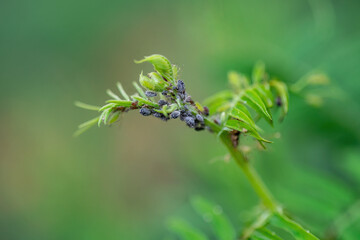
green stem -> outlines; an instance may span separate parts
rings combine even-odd
[[[268,189],[254,168],[250,164],[242,153],[238,149],[233,147],[229,134],[225,132],[220,135],[221,140],[226,147],[233,158],[244,173],[254,190],[257,194],[266,208],[273,212],[280,212],[281,209]]]

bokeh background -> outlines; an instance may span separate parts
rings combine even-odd
[[[320,236],[325,237],[331,229],[340,229],[342,239],[359,239],[360,233],[359,209],[360,183],[360,105],[360,2],[319,0],[297,1],[276,0],[272,1],[199,0],[167,1],[161,0],[135,1],[5,0],[0,3],[0,213],[0,239],[8,240],[55,239],[173,239],[173,235],[166,229],[166,220],[172,216],[185,218],[211,236],[211,232],[190,207],[189,198],[194,195],[200,195],[221,205],[237,229],[242,230],[258,200],[239,170],[232,161],[224,160],[225,150],[214,137],[205,132],[197,133],[186,127],[179,121],[163,122],[153,118],[144,119],[134,112],[123,117],[121,123],[113,127],[95,128],[77,138],[71,137],[78,124],[93,117],[95,113],[75,108],[73,104],[76,99],[99,106],[106,99],[105,90],[109,88],[115,90],[115,83],[120,80],[129,92],[133,92],[131,82],[137,79],[141,70],[148,71],[152,66],[145,64],[137,65],[132,61],[154,53],[162,54],[181,67],[181,75],[193,97],[199,100],[227,87],[226,73],[231,69],[250,74],[251,66],[258,60],[263,60],[272,74],[290,84],[314,69],[326,72],[334,85],[346,93],[344,97],[326,100],[322,108],[312,108],[299,97],[291,96],[290,113],[282,124],[276,124],[275,129],[282,134],[266,151],[250,154],[252,160],[275,195],[300,222]]]

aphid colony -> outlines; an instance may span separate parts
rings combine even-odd
[[[165,78],[160,78],[160,76],[155,73],[151,73],[148,77],[141,75],[140,80],[141,85],[146,88],[152,90],[146,90],[145,95],[154,102],[154,98],[158,97],[160,98],[157,102],[159,108],[149,105],[143,105],[139,110],[141,115],[145,116],[149,116],[151,115],[165,121],[178,118],[186,123],[186,125],[198,131],[205,129],[204,116],[208,115],[208,110],[204,107],[204,111],[200,111],[196,106],[194,102],[191,98],[186,92],[185,84],[182,80],[178,80],[175,87],[172,83],[167,82]],[[168,114],[166,109],[172,110]],[[155,77],[156,81],[152,81]],[[152,85],[151,82],[155,83]],[[158,90],[162,90],[161,92]]]

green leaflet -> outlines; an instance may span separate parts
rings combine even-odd
[[[94,118],[83,123],[78,126],[78,130],[72,135],[75,137],[79,136],[81,134],[93,126],[98,122],[99,118],[100,117],[95,117],[97,118]]]
[[[320,240],[312,234],[307,230],[303,228],[297,223],[283,215],[281,215],[276,213],[270,218],[270,222],[272,225],[287,231],[293,235],[296,240]]]
[[[230,112],[230,116],[234,118],[244,122],[253,128],[256,129],[257,127],[254,122],[249,111],[248,110],[242,103],[238,102],[232,109]]]
[[[251,239],[268,240],[283,240],[273,232],[265,228],[261,228],[259,229],[258,229],[252,234]]]
[[[236,233],[233,226],[227,217],[223,213],[222,209],[218,206],[212,203],[201,197],[194,197],[191,202],[193,207],[199,215],[203,217],[205,221],[211,224],[213,230],[218,240],[234,240]]]
[[[123,97],[124,99],[129,100],[131,99],[129,97],[123,88],[120,82],[117,82],[117,86],[120,93]]]
[[[228,90],[224,90],[224,91],[219,92],[212,96],[208,98],[203,102],[203,106],[207,106],[209,108],[210,114],[214,114],[214,113],[218,112],[219,109],[224,110],[220,108],[224,106],[228,106],[230,105],[232,100],[234,95],[233,95],[232,91]],[[227,107],[226,110],[228,109]]]
[[[176,81],[178,78],[179,70],[180,70],[177,66],[173,64],[172,67],[174,81]]]
[[[252,127],[248,124],[244,122],[237,120],[233,119],[229,119],[225,124],[225,127],[243,132],[245,128],[247,131],[246,133],[252,136],[261,142],[272,143],[272,142],[261,137],[257,131],[257,130]]]
[[[203,233],[198,230],[194,228],[188,223],[185,221],[181,219],[175,218],[176,219],[171,219],[168,223],[168,227],[170,230],[178,235],[179,235],[180,239],[185,240],[207,240],[207,238]]]
[[[251,224],[250,226],[244,229],[241,239],[247,239],[251,236],[253,236],[253,233],[257,230],[264,227],[268,222],[270,215],[271,217],[271,212],[269,211],[263,211]]]
[[[119,96],[118,96],[109,89],[107,89],[106,93],[111,97],[117,100],[121,100]]]
[[[133,84],[135,88],[142,98],[143,97],[145,99],[147,99],[147,95],[146,97],[145,93],[141,87],[134,81]]]
[[[159,106],[159,105],[155,103],[150,101],[150,100],[145,99],[138,96],[135,96],[135,95],[131,97],[138,101],[140,105],[147,105],[158,108]]]
[[[269,108],[273,107],[274,103],[274,99],[270,89],[270,85],[267,83],[263,83],[265,84],[257,85],[253,88],[262,99],[265,103],[267,108]]]
[[[270,112],[267,108],[266,105],[262,99],[254,89],[247,89],[243,95],[241,97],[242,100],[245,101],[246,104],[252,108],[263,117],[264,117],[266,121],[268,121],[271,125],[273,124],[272,119],[271,113]]]
[[[107,113],[108,115],[109,109],[104,109],[106,110],[103,110],[99,117],[98,121],[97,125],[98,123],[98,127],[100,127],[101,123],[104,122],[105,116]]]
[[[275,80],[271,80],[270,82],[270,86],[274,88],[279,96],[281,100],[282,104],[282,112],[283,110],[282,118],[288,113],[289,97],[287,87],[285,83]]]
[[[171,64],[169,60],[165,57],[161,55],[156,54],[149,56],[145,56],[144,59],[143,59],[139,61],[135,61],[135,63],[138,63],[149,62],[153,65],[155,70],[168,80],[172,82],[174,82],[173,75],[173,69]]]
[[[74,105],[80,108],[88,110],[99,111],[100,107],[98,106],[91,105],[77,101],[73,104],[76,104]]]
[[[256,63],[253,69],[252,76],[253,83],[259,83],[265,79],[265,73],[266,75],[265,68],[265,64],[262,62],[260,61]]]
[[[234,71],[230,71],[228,74],[228,79],[229,83],[234,90],[239,91],[239,90],[247,88],[249,85],[249,81],[246,76],[245,76]]]
[[[114,111],[109,120],[109,124],[113,124],[119,117],[121,113],[120,111],[116,111],[115,113]]]
[[[113,104],[113,107],[130,107],[132,105],[132,101],[124,100],[109,100],[105,101],[110,104],[107,105],[112,104]],[[103,108],[106,106],[107,106],[106,104]],[[101,112],[101,109],[100,110]]]

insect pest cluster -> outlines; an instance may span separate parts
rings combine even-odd
[[[237,147],[240,135],[244,134],[252,136],[262,145],[269,141],[260,136],[260,129],[255,122],[261,118],[263,118],[272,125],[273,121],[270,109],[274,107],[281,107],[283,117],[287,112],[287,107],[288,97],[286,85],[283,83],[274,79],[269,79],[269,75],[265,71],[263,63],[256,65],[253,72],[252,81],[250,81],[244,76],[235,72],[231,72],[228,77],[231,89],[219,92],[205,100],[203,105],[194,101],[187,91],[184,81],[178,79],[178,69],[176,65],[172,65],[168,59],[161,55],[154,54],[145,58],[135,63],[150,62],[153,66],[155,71],[144,75],[142,72],[139,77],[139,83],[132,82],[137,92],[130,96],[125,92],[120,82],[117,85],[121,97],[109,90],[107,92],[112,99],[106,101],[105,105],[101,107],[92,106],[77,102],[77,106],[101,112],[100,116],[80,125],[76,134],[81,133],[96,123],[100,126],[101,124],[109,125],[115,122],[120,114],[132,110],[138,110],[141,115],[146,116],[152,116],[160,119],[166,121],[173,119],[179,119],[184,122],[189,127],[198,131],[207,129],[218,134],[228,132],[234,147]],[[275,92],[276,97],[272,96]]]

